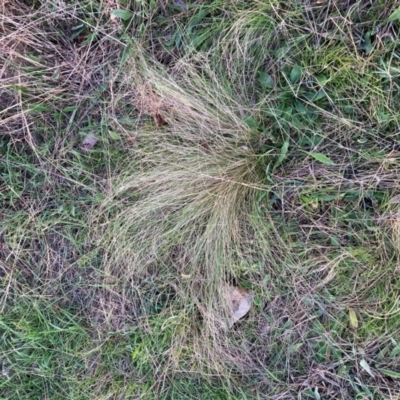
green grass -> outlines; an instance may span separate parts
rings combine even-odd
[[[351,3],[254,1],[169,2],[165,1],[33,1],[6,1],[0,12],[0,398],[36,399],[395,399],[400,396],[399,225],[400,40],[397,2],[357,0]],[[252,290],[254,297],[251,312],[228,330],[229,311],[223,293],[227,284]]]

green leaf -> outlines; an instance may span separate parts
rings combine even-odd
[[[311,391],[311,390],[308,389],[302,392],[302,393],[313,398],[313,399],[320,400],[321,397],[320,397],[319,393]]]
[[[329,202],[330,201],[339,200],[343,198],[346,194],[344,193],[340,193],[342,194],[332,195],[328,195],[330,194],[320,196],[318,197],[320,200]]]
[[[110,137],[114,140],[118,140],[121,139],[119,135],[116,132],[109,130],[108,133]]]
[[[128,44],[124,49],[122,55],[121,60],[120,58],[119,66],[122,67],[127,61],[130,58],[134,51],[134,47],[130,44]]]
[[[358,323],[358,319],[356,314],[354,310],[355,309],[350,308],[348,309],[349,313],[350,327],[353,329],[357,329],[359,325]]]
[[[28,104],[27,107],[26,112],[29,113],[41,112],[52,111],[52,108],[49,107],[45,105],[39,104]]]
[[[393,378],[400,378],[400,372],[397,372],[389,370],[384,369],[380,369],[380,372],[385,375]]]
[[[269,89],[273,89],[274,87],[274,81],[271,75],[263,71],[259,71],[259,76],[258,80],[260,84],[264,87]]]
[[[304,94],[304,97],[309,100],[313,102],[317,101],[326,97],[327,97],[326,92],[322,89],[317,92],[308,92]]]
[[[76,106],[67,106],[61,110],[64,112],[73,112],[77,110],[79,108]]]
[[[324,75],[320,74],[322,75],[317,75],[316,78],[319,84],[323,86],[327,83],[328,83],[329,79]]]
[[[198,12],[197,12],[195,16],[188,25],[187,30],[188,34],[191,34],[196,27],[196,26],[200,24],[200,23],[206,16],[208,12],[206,8],[204,7]]]
[[[281,149],[281,151],[278,159],[275,164],[273,169],[275,169],[280,166],[282,162],[283,162],[287,155],[289,147],[289,141],[285,141],[282,146]]]
[[[85,24],[84,23],[80,23],[76,25],[71,27],[70,29],[72,30],[70,31],[74,31],[85,27]]]
[[[96,38],[98,34],[97,32],[93,32],[89,34],[88,34],[86,38],[81,44],[83,46],[85,46],[91,43],[96,40]]]
[[[374,45],[372,44],[371,35],[374,33],[369,31],[368,33],[367,31],[363,37],[363,42],[359,48],[360,50],[364,50],[368,56],[371,53],[374,48]]]
[[[26,86],[16,85],[9,85],[8,88],[11,89],[18,91],[25,92],[27,91],[27,87]]]
[[[191,43],[193,46],[193,47],[197,49],[201,47],[201,45],[207,41],[210,37],[210,32],[206,30],[206,31],[194,37]]]
[[[267,181],[271,182],[269,183],[274,183],[274,182],[270,175],[271,169],[272,171],[274,167],[272,166],[272,162],[273,161],[269,162],[265,170],[266,177]]]
[[[397,357],[400,353],[400,345],[396,345],[391,352],[391,357]]]
[[[306,153],[318,161],[324,164],[331,165],[335,165],[335,163],[328,157],[321,153],[309,152]]]
[[[299,81],[303,73],[302,67],[296,64],[292,69],[290,75],[290,79],[291,83],[295,84],[296,83]]]
[[[256,120],[253,117],[249,116],[250,117],[246,117],[245,116],[244,121],[248,127],[253,128],[257,128],[257,124]]]
[[[307,110],[303,102],[296,100],[294,104],[296,111],[300,114],[307,114]]]
[[[115,15],[114,16],[123,20],[126,21],[132,18],[133,14],[132,12],[128,10],[118,9],[113,9],[115,10],[111,10],[111,15]]]
[[[388,17],[387,22],[390,22],[400,19],[400,7],[398,8],[396,9],[398,10],[396,10]]]

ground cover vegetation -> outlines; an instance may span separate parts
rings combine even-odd
[[[400,130],[400,5],[398,1],[332,0],[301,1],[255,0],[172,1],[162,0],[3,0],[0,7],[0,399],[396,399],[400,397],[400,194],[399,190]],[[250,312],[230,328],[227,323],[226,285],[238,286],[254,293]]]

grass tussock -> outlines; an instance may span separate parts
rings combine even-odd
[[[90,0],[81,2],[5,2],[0,7],[0,176],[0,275],[0,367],[3,378],[0,388],[5,397],[31,398],[178,399],[295,399],[395,399],[400,395],[398,250],[399,246],[398,195],[399,70],[397,4],[380,1],[343,3],[320,2],[284,4],[276,2],[143,2]],[[251,292],[253,304],[249,313],[230,328],[229,285]]]
[[[243,227],[251,222],[251,211],[257,197],[264,189],[259,169],[259,157],[254,148],[254,135],[235,109],[229,106],[233,102],[211,77],[200,76],[195,69],[185,71],[177,81],[149,64],[139,64],[145,60],[139,57],[129,68],[135,71],[145,71],[141,77],[132,76],[132,85],[138,88],[135,100],[148,115],[159,115],[166,123],[155,135],[154,130],[142,127],[135,136],[137,144],[131,151],[137,161],[130,164],[117,179],[100,211],[99,220],[104,220],[105,234],[100,243],[110,251],[106,267],[110,274],[140,282],[161,273],[167,280],[175,294],[174,303],[181,310],[174,318],[185,318],[187,326],[182,332],[182,340],[191,342],[189,346],[198,345],[194,362],[204,365],[218,363],[215,352],[222,351],[224,319],[226,311],[226,300],[221,294],[227,283],[237,283],[235,268],[243,262],[241,254],[243,243],[251,239],[243,236]],[[203,322],[198,327],[199,317]],[[194,333],[200,329],[199,337]]]

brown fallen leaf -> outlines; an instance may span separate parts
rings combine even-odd
[[[92,133],[90,133],[86,135],[81,144],[80,149],[84,152],[86,152],[94,148],[98,140],[98,138]]]
[[[229,322],[229,327],[233,327],[234,323],[243,317],[248,313],[250,309],[252,304],[253,294],[249,291],[241,287],[227,286],[225,289],[225,294],[227,302],[229,308],[228,312],[230,317]]]
[[[158,127],[162,126],[166,124],[166,122],[164,118],[160,113],[156,112],[153,114],[153,118],[155,122],[155,123],[157,126]]]

